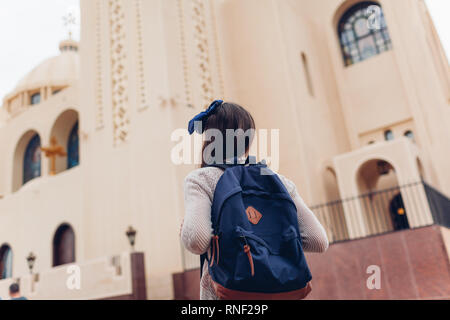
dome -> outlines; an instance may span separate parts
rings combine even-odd
[[[33,90],[44,87],[64,87],[69,85],[79,79],[79,64],[78,43],[72,40],[67,40],[60,43],[60,49],[61,53],[57,56],[48,59],[44,61],[30,72],[21,80],[19,82],[14,90],[7,96],[14,96],[19,92]]]

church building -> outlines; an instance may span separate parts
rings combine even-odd
[[[279,130],[279,167],[275,169],[295,182],[299,192],[326,229],[331,246],[325,254],[306,255],[313,277],[311,299],[450,299],[450,67],[424,0],[86,0],[81,0],[81,40],[66,39],[59,44],[60,54],[44,61],[28,73],[2,101],[0,111],[0,297],[7,300],[9,284],[19,282],[23,294],[30,299],[199,299],[199,258],[185,251],[178,236],[184,213],[183,178],[198,165],[173,163],[174,131],[187,128],[188,121],[217,98],[238,103],[252,112],[258,129]],[[381,278],[379,285],[370,286],[368,279],[377,272]]]

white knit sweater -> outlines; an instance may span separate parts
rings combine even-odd
[[[223,174],[223,170],[217,168],[209,167],[195,170],[186,177],[184,189],[185,195],[185,215],[183,224],[181,230],[181,238],[186,249],[195,254],[200,255],[209,251],[212,234],[211,209],[215,188],[218,181]],[[309,252],[323,252],[327,250],[328,246],[328,240],[324,229],[311,210],[307,207],[297,191],[294,183],[282,176],[278,175],[292,198],[298,210],[297,214],[299,223],[300,233],[303,249]],[[200,285],[200,296],[201,300],[217,300],[207,268],[207,264],[205,262]]]

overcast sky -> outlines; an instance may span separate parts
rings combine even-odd
[[[4,96],[14,88],[17,82],[43,60],[59,53],[58,45],[61,40],[67,38],[68,31],[63,24],[63,16],[79,7],[79,0],[1,0],[0,5],[0,38],[1,42],[0,59],[0,105]],[[448,56],[450,56],[450,21],[448,17],[450,13],[450,0],[426,0]],[[73,31],[75,39],[79,40],[79,27]]]

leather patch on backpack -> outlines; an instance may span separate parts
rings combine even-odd
[[[257,210],[251,206],[246,209],[246,213],[249,221],[253,224],[255,225],[259,223],[260,219],[262,218],[262,214]]]

